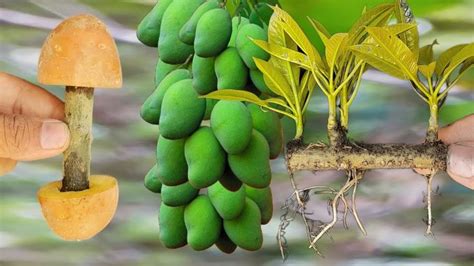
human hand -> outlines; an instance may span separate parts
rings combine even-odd
[[[461,119],[450,125],[439,130],[438,136],[445,144],[449,145],[448,156],[448,161],[447,172],[452,179],[461,184],[469,188],[474,190],[474,113]]]
[[[62,153],[67,147],[69,143],[69,131],[67,125],[62,121],[64,118],[64,105],[62,101],[55,96],[43,89],[24,80],[4,72],[0,72],[0,177],[15,168],[17,161],[26,161],[42,159],[55,156]]]

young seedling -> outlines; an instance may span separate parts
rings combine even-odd
[[[448,91],[459,78],[472,64],[474,56],[473,44],[456,46],[441,55],[437,62],[433,62],[431,46],[418,48],[418,34],[412,12],[404,0],[397,0],[395,4],[384,4],[366,11],[347,33],[338,33],[331,35],[318,21],[310,20],[325,46],[325,55],[320,55],[291,16],[276,6],[268,27],[268,41],[253,41],[272,56],[268,61],[255,59],[256,65],[264,75],[265,82],[274,95],[262,99],[249,92],[234,90],[215,91],[208,94],[207,98],[247,101],[292,118],[296,124],[296,134],[293,141],[288,142],[285,159],[294,191],[282,208],[284,212],[277,236],[284,259],[286,255],[285,228],[297,215],[301,216],[305,224],[310,247],[320,254],[315,244],[341,219],[346,226],[346,217],[350,212],[364,235],[366,232],[357,212],[356,195],[358,184],[367,170],[375,169],[412,168],[429,169],[427,201],[427,234],[431,234],[432,217],[431,212],[431,177],[438,172],[446,170],[447,147],[437,139],[437,112],[446,98]],[[348,140],[349,110],[357,94],[362,76],[366,69],[367,63],[396,77],[410,80],[416,91],[430,107],[430,116],[426,142],[419,144],[367,144]],[[329,144],[323,142],[303,144],[303,117],[316,84],[327,98],[329,107],[327,128]],[[344,170],[347,174],[347,181],[338,189],[320,185],[299,189],[293,177],[294,172],[304,170],[315,171],[326,170]],[[329,208],[332,218],[327,224],[308,216],[307,203],[314,194],[330,195]],[[398,18],[399,24],[387,25],[393,14]]]
[[[43,45],[38,65],[38,79],[41,83],[51,85],[66,85],[65,102],[65,121],[69,127],[71,137],[69,146],[64,155],[62,181],[53,182],[41,188],[38,193],[38,197],[43,213],[50,228],[64,240],[84,240],[92,237],[105,228],[114,215],[118,201],[118,186],[115,177],[99,175],[90,176],[91,146],[91,135],[93,111],[93,95],[95,87],[108,88],[120,88],[122,84],[121,66],[117,49],[114,41],[101,21],[90,15],[78,15],[66,19],[51,32]]]

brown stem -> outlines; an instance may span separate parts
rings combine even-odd
[[[440,142],[425,143],[413,145],[403,144],[362,144],[347,142],[343,146],[335,148],[316,144],[302,145],[298,147],[292,146],[288,148],[286,156],[288,169],[293,172],[304,170],[316,171],[321,170],[345,170],[356,169],[360,170],[381,169],[417,168],[426,169],[431,169],[436,172],[446,170],[447,146]]]
[[[94,88],[66,86],[65,103],[65,122],[68,124],[70,132],[70,144],[68,148],[64,153],[63,170],[63,176],[61,192],[72,191],[81,191],[89,188],[89,183],[88,178],[90,174],[91,144],[92,113],[93,109],[93,96]]]

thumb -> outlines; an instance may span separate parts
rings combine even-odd
[[[36,160],[55,156],[63,152],[67,147],[69,143],[69,131],[67,125],[62,121],[51,119],[44,119],[28,117],[20,115],[16,115],[0,114],[0,157],[16,160]]]
[[[447,173],[457,182],[469,188],[474,190],[474,141],[468,142],[462,142],[453,144],[449,146],[448,155],[448,162]]]

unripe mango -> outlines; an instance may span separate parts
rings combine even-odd
[[[250,70],[250,78],[252,82],[258,90],[259,91],[265,94],[273,96],[276,95],[269,89],[264,80],[263,74],[260,70],[256,69],[258,70]]]
[[[213,245],[218,239],[220,235],[222,227],[222,220],[214,208],[209,198],[205,195],[201,195],[196,198],[185,208],[184,217],[186,227],[188,232],[187,237],[187,242],[193,249],[198,251],[207,249]]]
[[[158,50],[161,60],[169,64],[179,64],[184,63],[189,56],[193,53],[193,46],[186,44],[179,40],[179,31],[190,18],[194,12],[205,0],[173,0],[163,15],[162,24],[160,30],[160,34]]]
[[[232,23],[231,18],[227,10],[219,8],[208,11],[199,19],[196,30],[196,35],[194,43],[195,54],[202,57],[214,57],[220,54],[224,50],[226,49],[230,39],[232,31]]]
[[[158,59],[155,70],[155,86],[159,86],[159,85],[161,82],[168,74],[177,69],[180,67],[180,64],[176,65],[170,64],[168,64],[164,62],[160,59]]]
[[[239,247],[246,250],[253,251],[260,249],[263,243],[263,237],[260,224],[261,218],[260,210],[255,202],[246,197],[245,206],[240,216],[235,219],[231,220],[224,220],[224,229],[227,235],[233,243],[234,243]]]
[[[254,129],[252,135],[249,145],[242,153],[228,156],[228,162],[232,171],[243,183],[256,188],[263,188],[269,186],[271,179],[271,171],[269,161],[269,149],[268,144],[264,136]]]
[[[144,44],[151,47],[157,47],[159,39],[160,33],[160,29],[162,22],[163,15],[170,4],[174,0],[161,0],[157,2],[157,3],[149,13],[144,17],[140,23],[137,28],[137,38]]]
[[[236,45],[239,54],[249,69],[253,70],[257,70],[257,67],[255,63],[253,58],[259,58],[266,61],[270,58],[269,54],[255,44],[250,38],[254,39],[267,41],[267,33],[260,27],[254,24],[247,24],[242,27],[237,34]]]
[[[240,17],[237,16],[232,18],[232,32],[231,37],[229,41],[228,47],[235,47],[236,43],[236,39],[238,31],[243,25],[249,24],[249,20],[247,18],[240,16],[242,17]]]
[[[244,151],[247,147],[250,141],[252,133],[252,119],[250,114],[243,103],[235,101],[220,100],[215,106],[211,114],[211,127],[220,144],[228,154],[238,154]]]
[[[178,248],[187,245],[187,230],[185,225],[184,218],[185,206],[173,207],[168,206],[162,202],[160,206],[159,215],[159,226],[160,230],[159,234],[160,240],[163,245],[168,248]]]
[[[270,187],[268,187],[261,189],[254,188],[249,186],[245,186],[246,196],[252,200],[256,203],[260,210],[261,216],[261,224],[266,224],[271,220],[273,213],[272,191]]]
[[[199,96],[192,86],[192,79],[186,79],[177,82],[168,89],[163,99],[161,110],[161,114],[159,122],[160,126],[160,134],[169,139],[179,139],[184,138],[190,135],[199,128],[201,122],[204,116],[206,105],[206,100],[203,98],[199,98]]]
[[[209,120],[211,116],[212,111],[215,105],[217,104],[218,100],[207,98],[206,99],[206,107],[205,114],[203,120]]]
[[[143,120],[151,124],[159,124],[159,120],[161,115],[161,108],[163,99],[166,92],[169,88],[177,82],[181,80],[188,79],[191,77],[191,73],[185,69],[177,69],[168,74],[157,87],[154,91],[146,100],[142,106],[140,112],[140,114]]]
[[[247,83],[248,75],[248,69],[245,64],[242,60],[237,51],[235,47],[229,47],[216,58],[215,65],[215,70],[218,81],[218,89],[244,89]]]
[[[165,185],[172,186],[182,184],[187,181],[187,173],[188,169],[185,157],[184,146],[185,148],[185,139],[173,140],[167,139],[160,135],[158,139],[156,157],[157,155],[157,172],[161,182]]]
[[[162,184],[158,176],[157,165],[155,164],[148,172],[145,177],[144,180],[144,184],[146,188],[152,192],[156,193],[160,193],[162,188]]]
[[[226,231],[222,229],[221,232],[221,234],[219,238],[216,242],[215,244],[218,249],[227,254],[231,254],[235,251],[237,247],[236,244],[231,241],[225,232]]]
[[[268,110],[264,110],[260,107],[254,104],[248,104],[247,107],[252,117],[253,124],[253,128],[260,132],[266,139],[270,149],[270,159],[274,159],[278,157],[282,150],[283,146],[283,132],[281,122],[279,118],[277,113]]]
[[[194,89],[196,90],[198,94],[203,95],[207,94],[217,89],[217,77],[214,70],[215,58],[213,57],[206,58],[195,55],[192,62],[193,84]]]
[[[182,184],[174,186],[170,186],[164,185],[162,186],[161,195],[161,200],[167,205],[172,207],[186,205],[194,199],[198,195],[199,191],[192,186],[187,182]]]
[[[208,195],[214,207],[221,217],[225,220],[229,220],[237,218],[241,213],[245,205],[245,201],[246,195],[244,186],[241,186],[239,190],[235,191],[229,190],[222,185],[221,182],[217,182],[208,188]]]
[[[205,2],[200,6],[196,10],[191,17],[181,29],[179,33],[179,39],[183,42],[187,44],[192,45],[194,44],[195,35],[198,22],[203,15],[208,11],[214,9],[219,8],[219,5],[218,1],[214,0],[210,0],[210,1]]]
[[[226,155],[212,131],[209,127],[202,127],[195,132],[186,140],[185,147],[185,156],[188,167],[188,178],[191,185],[198,189],[207,187],[215,183],[223,175],[226,164]]]

